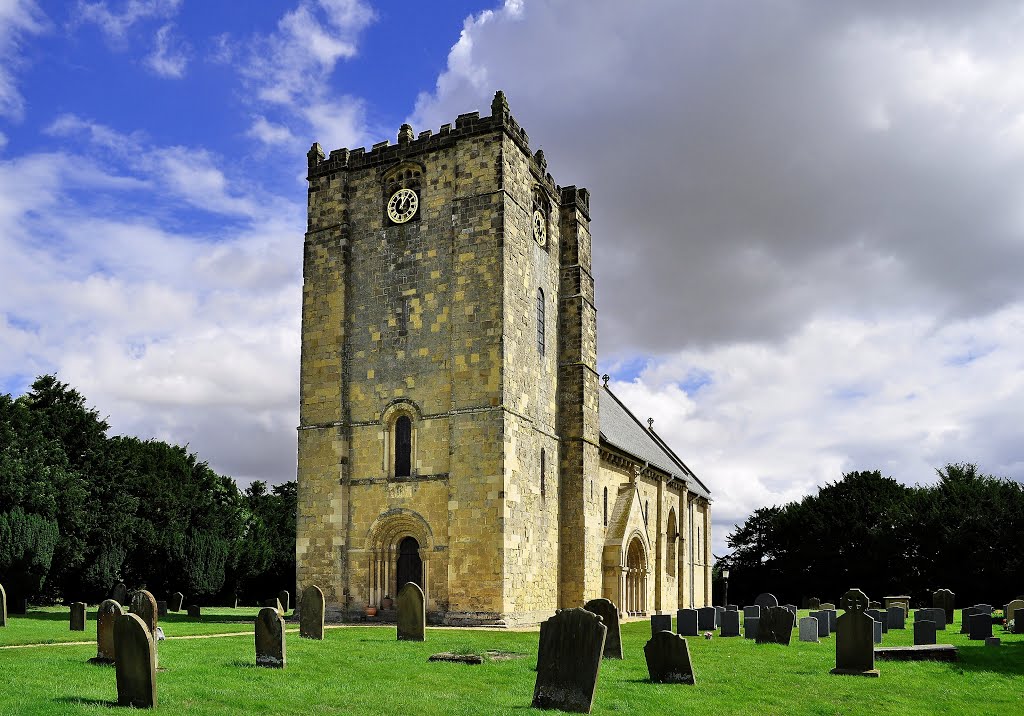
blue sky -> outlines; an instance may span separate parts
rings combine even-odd
[[[0,1],[0,390],[18,393],[37,375],[54,371],[84,392],[118,432],[187,443],[218,470],[241,480],[294,478],[305,151],[314,140],[329,150],[393,140],[402,121],[433,131],[467,110],[487,112],[494,91],[501,88],[558,182],[591,189],[601,371],[640,418],[655,417],[659,431],[714,491],[715,552],[721,554],[729,527],[759,506],[795,499],[849,470],[878,468],[906,483],[928,482],[946,461],[973,461],[990,473],[1024,480],[1024,449],[1018,435],[1024,396],[1024,106],[1024,12],[1010,0],[959,2],[732,3],[715,0],[588,1],[536,0],[437,3],[303,0],[246,4],[183,0]]]

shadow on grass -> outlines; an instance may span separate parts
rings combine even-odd
[[[26,614],[9,614],[8,619],[24,619],[36,621],[55,621],[59,622],[70,623],[70,607],[67,612],[47,612],[30,609]],[[87,620],[91,621],[95,621],[94,615],[91,619],[90,615],[87,611]]]
[[[234,661],[227,662],[226,666],[237,668],[257,668],[257,665],[253,662],[238,660],[232,660]]]
[[[188,624],[209,623],[246,623],[251,625],[255,619],[255,615],[238,615],[204,614],[199,617],[190,617],[186,614],[173,613],[169,613],[159,618],[160,622],[164,622],[173,624],[178,623]]]
[[[54,702],[63,704],[72,705],[95,706],[103,706],[109,708],[118,708],[118,702],[99,699],[95,699],[80,697],[72,697],[62,697],[54,699]]]
[[[1017,642],[1004,643],[997,647],[986,646],[983,642],[978,642],[959,646],[960,661],[948,664],[951,670],[959,672],[991,672],[1017,676],[1024,676],[1024,642]]]

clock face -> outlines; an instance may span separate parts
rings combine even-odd
[[[391,221],[397,224],[401,224],[410,220],[416,213],[418,206],[418,197],[412,189],[407,188],[403,188],[396,191],[391,197],[387,206],[387,213]]]
[[[534,236],[538,243],[542,246],[546,245],[547,231],[547,223],[543,213],[539,210],[535,210],[533,216],[533,228]]]

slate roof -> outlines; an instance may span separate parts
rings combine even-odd
[[[710,500],[710,491],[660,437],[657,433],[640,422],[636,417],[611,391],[607,386],[602,386],[599,396],[599,420],[601,441],[686,483],[689,490]]]

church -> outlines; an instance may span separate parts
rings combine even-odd
[[[371,608],[385,610],[401,585],[412,580],[422,587],[431,624],[512,626],[539,623],[555,612],[601,596],[612,600],[624,615],[642,615],[711,604],[711,493],[647,421],[638,420],[597,373],[597,320],[591,261],[590,196],[586,189],[555,184],[542,151],[531,152],[528,134],[513,118],[503,92],[497,92],[489,116],[467,113],[433,133],[402,126],[394,143],[325,152],[315,143],[308,154],[308,222],[304,245],[298,455],[297,588],[315,584],[325,592],[329,619],[362,620]]]

